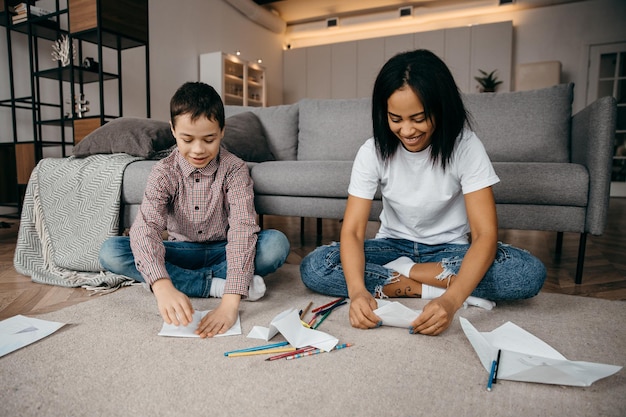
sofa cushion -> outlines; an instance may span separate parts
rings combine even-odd
[[[254,191],[257,196],[264,195],[323,198],[347,198],[347,192],[351,174],[353,161],[274,161],[254,165],[250,171],[254,182]],[[377,200],[382,199],[379,189],[373,198]]]
[[[296,160],[298,129],[298,104],[266,107],[251,107],[235,106],[229,105],[225,106],[225,114],[227,118],[244,112],[252,112],[258,117],[264,130],[270,150],[276,160]]]
[[[494,196],[498,204],[518,204],[541,205],[572,206],[586,207],[589,185],[589,175],[587,170],[583,165],[567,163],[530,163],[508,162],[494,162],[493,166],[501,181],[493,186]]]
[[[166,150],[176,143],[171,131],[169,123],[145,118],[120,117],[109,122],[98,128],[83,138],[72,150],[75,157],[84,157],[95,154],[126,153],[130,155],[147,158],[151,158],[160,151]]]
[[[359,148],[368,138],[372,137],[371,104],[371,99],[366,98],[362,99],[304,99],[299,102],[300,109],[297,160],[314,160],[327,161],[331,160],[346,161],[353,161]]]
[[[313,197],[328,197],[347,198],[347,193],[352,167],[352,161],[272,161],[253,166],[251,172],[254,183],[255,194]]]
[[[518,92],[464,94],[464,101],[473,119],[473,128],[483,143],[492,161],[497,162],[570,162],[570,130],[571,108],[573,97],[573,84],[569,83],[542,89]]]
[[[263,128],[257,116],[251,112],[244,112],[231,116],[225,120],[224,137],[222,141],[222,146],[232,153],[245,161],[252,162],[258,162],[271,161],[275,159],[269,148],[266,136]]]

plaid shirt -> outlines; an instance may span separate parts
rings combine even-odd
[[[196,242],[227,241],[226,248],[227,272],[225,293],[247,296],[249,284],[253,276],[258,227],[254,205],[253,183],[246,163],[224,149],[220,149],[220,154],[203,169],[197,169],[189,164],[176,149],[167,157],[155,164],[149,176],[140,210],[130,230],[130,241],[137,268],[146,282],[152,285],[156,280],[169,277],[165,267],[165,250],[162,239],[163,232],[167,230],[170,240]]]

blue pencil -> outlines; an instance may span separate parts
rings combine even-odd
[[[247,352],[263,350],[270,349],[287,345],[290,343],[286,341],[283,342],[280,342],[272,344],[265,345],[242,349],[230,351],[224,353],[224,356],[228,356],[233,353]]]
[[[338,307],[342,305],[347,304],[347,301],[343,301],[339,303],[337,303],[323,310],[318,311],[316,314],[317,315],[323,315],[328,312],[333,310]]]
[[[492,386],[494,379],[495,373],[497,366],[497,360],[493,360],[492,363],[491,369],[487,385],[487,391],[491,391],[492,390]]]

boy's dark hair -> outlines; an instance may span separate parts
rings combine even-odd
[[[189,114],[193,122],[202,116],[210,120],[216,120],[222,130],[225,125],[225,116],[223,103],[219,95],[213,87],[203,82],[185,82],[175,93],[171,99],[170,104],[170,121],[175,128],[176,117],[185,114]]]
[[[444,62],[430,51],[421,49],[414,51],[399,53],[386,62],[377,76],[373,90],[372,105],[373,131],[377,149],[382,159],[386,161],[396,152],[400,142],[389,126],[388,117],[388,99],[397,90],[407,85],[417,96],[424,106],[425,117],[431,121],[434,127],[431,144],[432,150],[431,154],[433,165],[439,162],[444,170],[450,161],[457,138],[466,125],[470,127],[469,115],[465,107],[458,88],[450,71]]]

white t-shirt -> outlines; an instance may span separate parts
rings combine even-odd
[[[449,243],[468,243],[469,227],[463,194],[479,190],[497,183],[499,179],[479,138],[471,130],[465,130],[456,144],[452,157],[444,172],[439,164],[433,165],[431,158],[431,146],[420,152],[413,153],[400,146],[386,165],[378,156],[373,138],[368,139],[360,148],[354,162],[348,191],[350,195],[366,199],[373,199],[379,184],[382,192],[383,210],[380,216],[381,225],[376,238],[399,238],[430,245]]]

